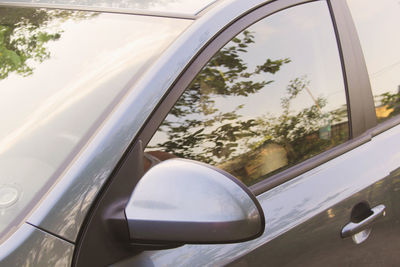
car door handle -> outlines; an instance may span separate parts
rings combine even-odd
[[[344,238],[352,236],[363,230],[367,228],[377,219],[381,217],[385,216],[385,211],[386,207],[385,206],[381,204],[371,209],[372,214],[363,220],[357,223],[351,222],[344,226],[340,235]]]

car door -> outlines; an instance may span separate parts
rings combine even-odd
[[[147,169],[161,161],[176,157],[192,159],[210,164],[229,172],[246,184],[256,195],[265,213],[266,227],[264,234],[255,240],[235,244],[189,245],[163,248],[135,247],[131,253],[121,253],[116,266],[271,266],[294,265],[397,265],[400,261],[394,249],[399,245],[399,214],[394,204],[399,201],[400,155],[398,151],[400,128],[395,121],[377,125],[369,79],[355,29],[345,1],[275,1],[255,10],[234,23],[211,42],[190,66],[154,113],[132,150],[137,164]]]

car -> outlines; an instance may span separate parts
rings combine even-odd
[[[399,2],[394,0],[275,0],[177,0],[131,1],[113,0],[39,1],[13,0],[0,3],[0,266],[7,266],[368,266],[398,266],[400,262],[397,250],[400,245],[400,211],[396,206],[400,201],[400,68]]]

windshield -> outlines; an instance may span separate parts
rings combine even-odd
[[[99,7],[112,8],[125,9],[134,11],[153,12],[171,13],[191,15],[195,15],[205,8],[217,0],[134,0],[130,1],[122,0],[73,0],[75,1],[67,0],[14,0],[10,2],[19,3],[36,3],[45,4],[68,5],[91,7]]]
[[[190,22],[186,20],[143,16],[100,13],[77,11],[0,7],[0,241],[4,240],[6,232],[20,223],[83,147],[142,72]]]

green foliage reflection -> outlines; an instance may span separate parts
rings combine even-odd
[[[246,117],[240,114],[245,105],[251,105],[245,97],[257,94],[260,90],[264,90],[274,83],[274,79],[266,79],[279,71],[292,61],[288,58],[278,59],[267,58],[264,63],[251,68],[246,64],[244,55],[254,41],[253,33],[245,31],[235,38],[216,54],[197,76],[178,101],[160,128],[148,147],[149,150],[164,151],[179,157],[192,159],[215,165],[231,173],[249,185],[272,174],[278,170],[286,168],[321,152],[348,139],[347,110],[345,105],[336,110],[328,112],[323,111],[328,99],[321,97],[314,98],[309,87],[310,82],[306,76],[299,77],[291,80],[287,85],[285,94],[281,98],[279,114],[257,114],[251,118]],[[235,97],[243,100],[242,104],[238,104],[234,109],[217,108],[216,101],[222,97]],[[297,99],[302,92],[308,93],[313,100],[313,104],[300,110],[292,107],[293,102]]]
[[[48,42],[60,39],[62,31],[59,26],[63,22],[69,19],[84,19],[97,15],[93,13],[74,11],[37,9],[25,8],[12,8],[0,7],[0,80],[8,77],[10,73],[16,73],[23,76],[27,76],[33,73],[35,63],[40,63],[49,58],[50,53],[46,45]]]

